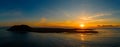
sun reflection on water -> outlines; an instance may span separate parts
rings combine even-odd
[[[75,37],[75,36],[73,37],[81,41],[85,42],[88,41],[86,42],[91,41],[97,40],[96,39],[96,35],[94,34],[87,34],[82,33],[78,34],[75,34],[79,37]]]
[[[85,39],[85,35],[84,34],[80,34],[81,40],[84,41]]]

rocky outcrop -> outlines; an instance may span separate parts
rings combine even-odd
[[[10,31],[21,32],[25,32],[30,31],[33,29],[27,25],[15,25],[11,27],[7,30]]]

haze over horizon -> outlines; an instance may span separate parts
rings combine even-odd
[[[79,27],[79,25],[84,24],[86,26],[104,25],[120,25],[120,0],[0,0],[0,26],[8,26],[20,24],[26,24],[32,26],[39,26],[37,27],[42,26],[64,26]]]

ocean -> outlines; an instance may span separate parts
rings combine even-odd
[[[120,47],[120,29],[118,28],[111,28],[101,29],[103,28],[99,29],[95,29],[100,33],[38,33],[34,32],[22,33],[18,33],[6,31],[7,28],[0,28],[0,47]]]

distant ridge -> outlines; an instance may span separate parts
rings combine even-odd
[[[13,26],[8,29],[7,30],[7,31],[20,32],[33,32],[46,33],[65,33],[63,32],[70,33],[99,33],[96,31],[93,30],[95,29],[72,29],[58,28],[31,28],[30,26],[26,25],[15,25]]]

